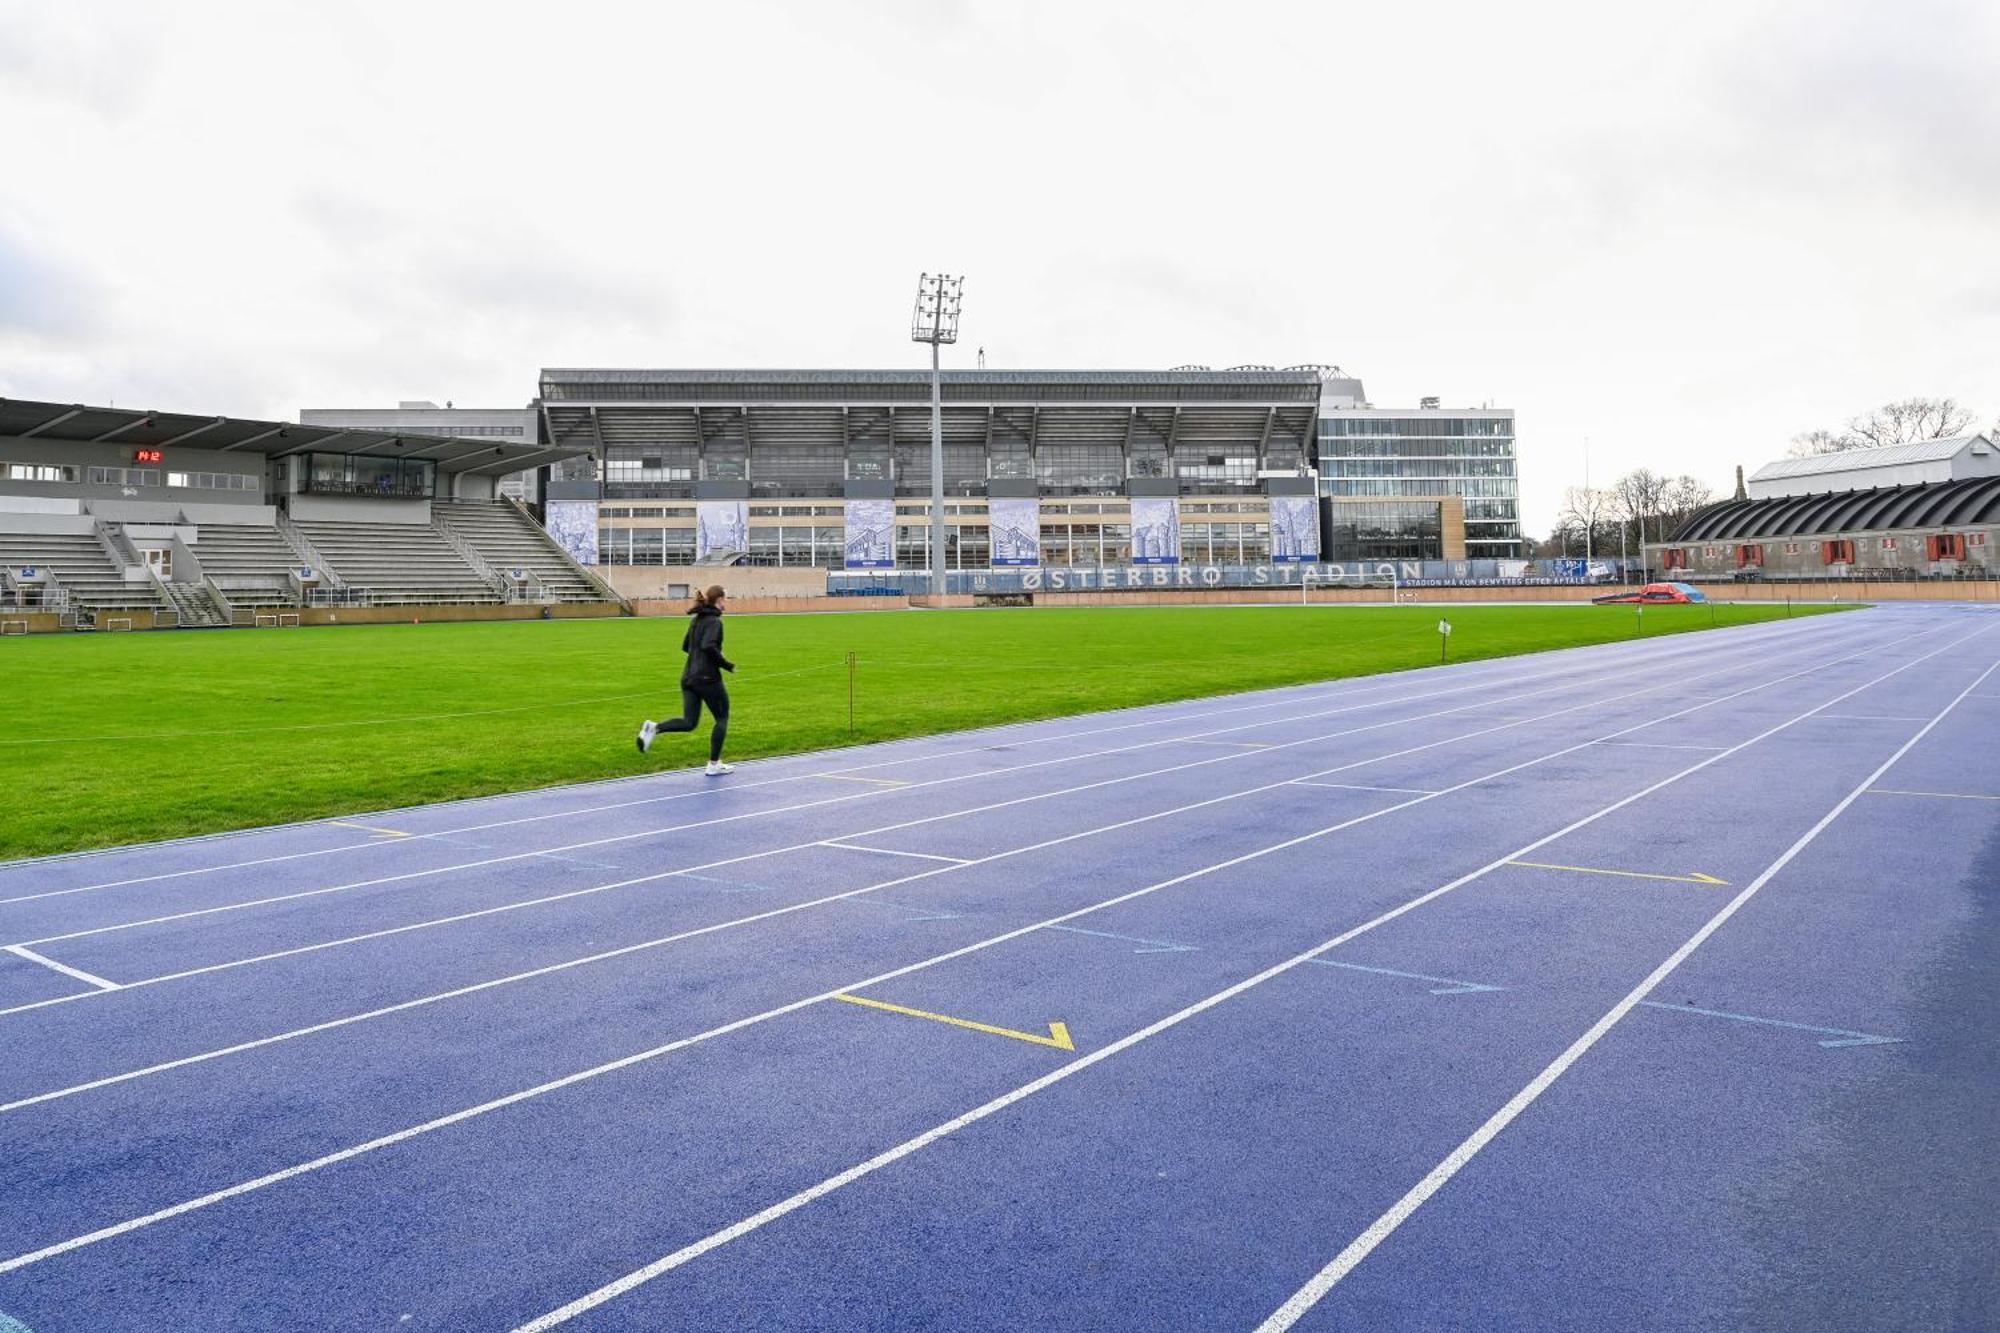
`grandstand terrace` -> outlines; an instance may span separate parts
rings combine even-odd
[[[537,604],[616,610],[618,598],[554,544],[519,504],[496,494],[497,479],[570,457],[572,450],[529,440],[442,437],[366,429],[0,399],[0,615],[41,628],[110,622],[195,626],[380,618],[374,613],[416,607],[447,610],[456,618],[517,614]]]

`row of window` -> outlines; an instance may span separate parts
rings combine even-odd
[[[1858,564],[1860,554],[1872,550],[1882,553],[1895,553],[1905,549],[1915,550],[1915,536],[1906,538],[1911,543],[1907,548],[1899,544],[1906,539],[1893,534],[1874,538],[1844,538],[1824,540],[1818,543],[1822,564]],[[1930,560],[1965,560],[1969,548],[1983,548],[1987,543],[1987,533],[1931,533],[1923,538],[1924,558]],[[1765,562],[1765,543],[1743,543],[1726,548],[1710,544],[1699,548],[1701,560],[1711,561],[1723,558],[1726,549],[1738,569],[1761,568]],[[1663,564],[1668,570],[1690,568],[1693,548],[1668,547],[1663,550]],[[1805,542],[1782,542],[1783,553],[1788,556],[1803,555]]]
[[[767,566],[844,568],[846,557],[843,528],[815,525],[751,528],[744,564]],[[1133,553],[1130,523],[1044,524],[1039,533],[1039,558],[1043,564],[1055,566],[1113,566],[1131,563]],[[1197,523],[1181,525],[1180,559],[1190,563],[1260,563],[1270,558],[1269,526],[1265,523]],[[695,559],[694,529],[599,527],[599,561],[607,565],[686,565]],[[984,569],[990,565],[990,534],[986,527],[965,526],[947,529],[947,565],[954,569]],[[930,530],[927,524],[898,524],[895,544],[899,568],[928,567]]]
[[[1493,437],[1511,437],[1515,434],[1513,418],[1480,417],[1468,418],[1405,418],[1345,417],[1337,415],[1319,418],[1318,433],[1322,438],[1383,436],[1456,438],[1486,436]]]
[[[1513,477],[1517,474],[1513,458],[1425,458],[1417,459],[1395,458],[1329,458],[1322,461],[1321,474],[1328,479],[1365,478],[1480,477]]]
[[[1456,477],[1410,480],[1322,478],[1321,493],[1335,498],[1457,495],[1462,497],[1513,500],[1518,496],[1518,484],[1513,478],[1479,478]]]
[[[83,472],[89,484],[139,488],[165,486],[175,488],[239,491],[262,490],[259,476],[225,473],[172,471],[163,473],[160,469],[92,466]],[[7,463],[6,480],[15,481],[75,484],[79,478],[79,469],[76,465]]]

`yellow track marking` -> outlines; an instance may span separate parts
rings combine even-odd
[[[402,838],[415,836],[407,832],[364,825],[348,821],[335,819],[327,822],[340,826],[370,832],[378,835]]]
[[[1048,1036],[996,1026],[899,1005],[866,997],[843,993],[833,997],[842,1001],[894,1013],[931,1020],[972,1030],[1072,1052],[1076,1049],[1065,1024],[1059,1021],[1050,1022]]]

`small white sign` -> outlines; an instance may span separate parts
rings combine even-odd
[[[1438,624],[1438,632],[1442,635],[1449,636],[1452,631],[1450,621],[1441,619]]]

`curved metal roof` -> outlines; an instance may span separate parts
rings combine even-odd
[[[2000,523],[2000,477],[1986,477],[1886,488],[1760,499],[1731,500],[1707,507],[1684,521],[1669,538],[1670,542],[1725,540],[1994,523]]]

